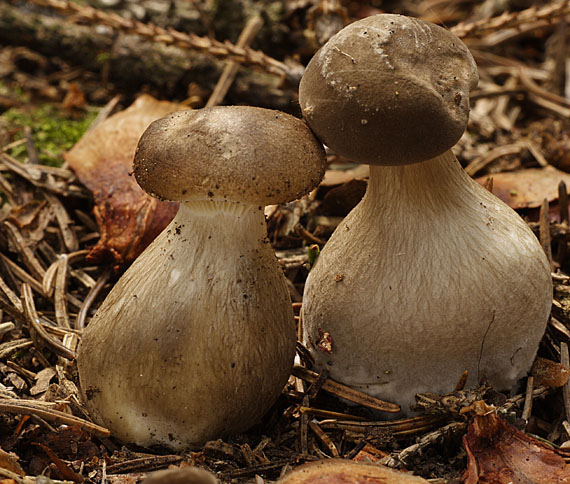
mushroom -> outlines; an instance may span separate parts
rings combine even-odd
[[[219,480],[211,473],[203,469],[197,467],[187,466],[156,471],[149,474],[147,476],[142,482],[142,484],[219,484]]]
[[[335,458],[333,459],[315,461],[298,467],[276,482],[279,484],[358,484],[362,483],[371,484],[425,484],[429,481],[402,471],[393,470],[385,466]]]
[[[140,139],[134,161],[134,175],[143,189],[158,198],[182,202],[175,218],[121,277],[86,328],[78,354],[78,367],[83,397],[92,416],[121,440],[147,446],[157,444],[178,449],[247,429],[257,422],[277,399],[289,375],[294,356],[296,339],[291,303],[284,276],[265,233],[264,205],[280,203],[300,197],[318,184],[325,170],[324,150],[303,121],[281,112],[251,107],[216,107],[174,113],[152,123]]]
[[[310,61],[300,85],[300,102],[304,118],[320,140],[342,156],[371,165],[368,189],[363,199],[334,231],[307,278],[303,306],[303,339],[319,367],[328,369],[331,377],[364,392],[409,407],[417,392],[451,392],[466,369],[470,387],[485,379],[499,390],[508,390],[529,371],[549,316],[552,294],[549,264],[538,241],[523,220],[510,208],[466,175],[450,149],[462,134],[468,121],[469,91],[479,80],[475,63],[466,46],[450,32],[430,23],[398,15],[381,14],[352,23],[332,38]],[[320,344],[325,337],[329,344]]]

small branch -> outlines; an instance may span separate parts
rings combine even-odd
[[[506,12],[498,16],[475,21],[467,21],[459,23],[449,30],[460,38],[473,37],[480,37],[491,32],[509,28],[519,28],[526,24],[535,23],[539,20],[553,21],[559,18],[570,14],[570,3],[566,0],[558,3],[547,5],[541,8],[533,7],[517,12]]]
[[[72,415],[54,409],[43,407],[36,401],[27,401],[15,399],[0,399],[0,412],[21,415],[35,415],[47,421],[74,426],[79,426],[81,429],[102,437],[110,437],[110,431],[102,427]]]
[[[211,107],[221,104],[235,78],[239,68],[239,64],[232,60],[227,62],[227,63],[214,89],[207,102],[206,107]],[[237,47],[242,48],[248,47],[255,37],[263,25],[263,20],[258,15],[250,19],[245,26],[238,39],[236,45]]]
[[[400,408],[398,405],[380,400],[376,398],[365,394],[328,378],[322,385],[322,390],[337,396],[351,401],[367,407],[386,412],[399,412]],[[299,366],[295,366],[292,371],[293,375],[308,382],[313,383],[318,379],[318,374],[303,367]]]

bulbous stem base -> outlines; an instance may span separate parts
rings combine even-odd
[[[266,227],[262,208],[247,205],[205,201],[182,204],[175,219],[131,266],[114,287],[86,329],[78,357],[80,380],[86,403],[93,417],[120,439],[144,445],[162,445],[177,449],[245,430],[258,421],[278,397],[289,375],[296,344],[295,329],[290,299],[284,277],[266,237]]]
[[[464,370],[469,370],[468,386],[485,379],[500,390],[510,389],[529,369],[544,331],[551,305],[552,289],[549,267],[539,242],[528,227],[516,213],[466,175],[452,153],[421,163],[403,166],[372,166],[368,191],[361,202],[338,227],[321,253],[307,280],[303,306],[304,341],[320,367],[329,368],[331,377],[365,392],[402,405],[404,411],[408,410],[418,392],[446,393],[452,391]],[[320,343],[325,332],[332,342],[332,350]]]

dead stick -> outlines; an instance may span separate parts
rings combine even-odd
[[[549,204],[547,199],[544,199],[541,206],[539,216],[539,229],[540,241],[549,262],[552,273],[554,268],[551,245],[551,239],[549,217]]]
[[[220,105],[236,77],[240,65],[234,60],[228,60],[226,65],[205,107],[210,107]],[[237,41],[236,46],[240,48],[248,47],[255,37],[263,25],[263,21],[260,16],[255,16],[249,19],[239,36]]]
[[[75,359],[75,354],[56,339],[51,337],[44,328],[36,311],[31,287],[26,283],[22,283],[22,294],[24,310],[29,324],[36,333],[47,345],[54,353],[71,361]]]
[[[566,416],[566,420],[570,420],[570,381],[567,381],[562,388],[563,392],[563,400]],[[560,354],[561,364],[566,367],[570,367],[570,358],[567,343],[561,341],[560,346]]]
[[[565,182],[561,181],[558,186],[559,200],[559,206],[560,222],[562,223],[566,222],[567,224],[569,221],[569,216],[568,197],[567,188]]]
[[[106,437],[110,436],[109,430],[85,420],[57,410],[39,408],[33,404],[22,402],[16,400],[0,399],[0,412],[21,415],[35,415],[47,421],[64,424],[72,426],[78,425],[81,429],[99,436]]]
[[[398,405],[381,400],[363,393],[328,378],[322,385],[322,390],[332,394],[370,408],[386,412],[395,413],[399,412],[401,409]],[[293,375],[306,381],[312,383],[318,379],[318,374],[300,366],[295,366],[292,371]]]
[[[534,376],[529,376],[527,380],[527,384],[524,405],[523,410],[521,418],[527,423],[531,415],[532,409],[533,400],[534,380]]]

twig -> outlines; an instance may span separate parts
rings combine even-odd
[[[559,214],[561,223],[569,223],[569,217],[568,196],[567,189],[566,185],[564,181],[560,181],[558,188],[559,198]]]
[[[527,23],[534,23],[540,20],[552,21],[563,16],[570,14],[570,2],[566,0],[555,4],[547,5],[541,8],[534,6],[525,10],[510,13],[506,12],[498,16],[475,21],[466,21],[460,23],[449,29],[460,38],[471,37],[479,37],[494,31],[510,28],[519,27]]]
[[[31,288],[28,284],[24,283],[22,286],[22,294],[24,310],[29,324],[36,333],[47,345],[56,354],[69,360],[75,360],[75,353],[70,350],[58,340],[50,336],[44,328],[36,311]]]
[[[365,394],[328,378],[322,385],[323,390],[334,395],[370,408],[386,412],[395,413],[399,412],[401,409],[398,405],[381,400]],[[300,366],[295,366],[292,371],[293,375],[304,380],[312,383],[318,379],[318,374]]]
[[[566,420],[570,420],[570,380],[564,384],[562,388],[563,398],[564,407],[566,415]],[[561,364],[567,367],[570,367],[570,359],[567,342],[560,342],[560,358]]]
[[[232,60],[228,60],[226,65],[214,89],[207,102],[206,107],[210,107],[218,105],[222,102],[235,78],[239,68],[239,64]],[[240,48],[248,47],[255,37],[263,25],[263,20],[258,16],[254,16],[248,20],[235,45]]]
[[[534,382],[534,376],[528,376],[527,383],[523,411],[521,417],[525,422],[528,422],[532,411],[533,398]]]
[[[57,273],[55,280],[54,295],[54,304],[56,320],[59,326],[67,329],[71,329],[66,301],[68,270],[68,258],[67,254],[62,254],[59,259]]]
[[[29,126],[25,126],[24,131],[24,135],[26,142],[26,147],[28,155],[28,163],[35,164],[39,164],[39,160],[37,151],[33,140],[32,131]]]
[[[41,407],[37,401],[29,401],[14,399],[0,399],[0,412],[21,415],[36,415],[49,422],[54,422],[60,424],[64,424],[72,426],[79,426],[81,429],[99,436],[106,437],[110,437],[110,431],[102,427],[85,420],[51,408]]]
[[[520,154],[522,150],[527,147],[521,142],[517,142],[510,145],[500,146],[490,151],[485,155],[474,160],[465,167],[465,171],[471,176],[473,176],[478,172],[497,159],[501,157],[509,155]]]
[[[294,230],[296,234],[306,241],[312,244],[318,244],[322,247],[325,243],[325,241],[315,236],[310,232],[299,222],[294,226]]]
[[[131,472],[135,471],[144,472],[161,468],[166,467],[171,464],[178,463],[184,459],[178,455],[158,455],[156,456],[150,456],[127,460],[119,463],[107,466],[107,473],[110,474]]]
[[[58,198],[46,191],[43,194],[55,215],[61,234],[65,246],[68,252],[73,252],[77,251],[79,246],[76,234],[71,227],[73,222],[62,203]]]
[[[464,422],[454,422],[421,437],[418,442],[404,449],[395,456],[391,456],[381,459],[380,463],[389,467],[398,468],[405,464],[412,456],[419,454],[428,447],[434,444],[439,443],[448,435],[465,429],[466,425]]]
[[[4,223],[4,227],[8,230],[6,231],[14,246],[20,255],[23,262],[37,280],[42,280],[45,274],[45,270],[37,258],[24,239],[24,238],[16,225],[6,220]]]
[[[299,431],[300,451],[303,456],[309,455],[308,448],[308,415],[305,413],[301,413],[300,418],[299,427]],[[303,399],[303,406],[309,406],[309,396],[305,395]]]
[[[6,358],[8,356],[12,353],[17,350],[21,350],[26,349],[33,346],[33,341],[28,338],[21,339],[15,340],[0,344],[0,359]]]
[[[340,454],[336,446],[330,438],[320,427],[316,422],[312,421],[308,424],[311,430],[320,441],[324,444],[331,454],[332,457],[339,457]]]
[[[402,437],[417,434],[427,430],[433,429],[434,426],[440,424],[449,418],[448,415],[441,414],[427,415],[392,421],[368,421],[364,422],[344,421],[322,421],[320,426],[324,429],[342,430],[346,432],[352,432],[356,434],[364,435],[374,430],[385,430],[390,432],[395,436]]]
[[[550,226],[549,219],[549,204],[547,199],[545,198],[541,205],[539,216],[539,234],[540,242],[546,255],[552,272],[554,272],[554,265],[552,253],[551,242]]]
[[[366,419],[362,417],[354,415],[349,414],[316,408],[308,407],[303,405],[299,407],[299,411],[302,415],[305,413],[317,417],[325,419],[348,420],[361,421],[365,421]]]
[[[93,121],[89,126],[86,132],[90,131],[100,124],[110,116],[121,99],[121,95],[116,95],[100,110],[96,117]]]
[[[92,305],[103,288],[109,279],[112,272],[111,268],[107,268],[100,276],[97,281],[95,285],[91,288],[88,294],[84,300],[76,319],[75,324],[75,329],[81,329],[85,327],[86,318],[89,311]]]
[[[33,185],[61,195],[72,195],[85,198],[91,198],[86,189],[75,185],[69,185],[59,180],[54,179],[53,170],[47,170],[41,165],[24,164],[20,162],[6,153],[0,154],[0,161],[10,170],[26,180]]]

